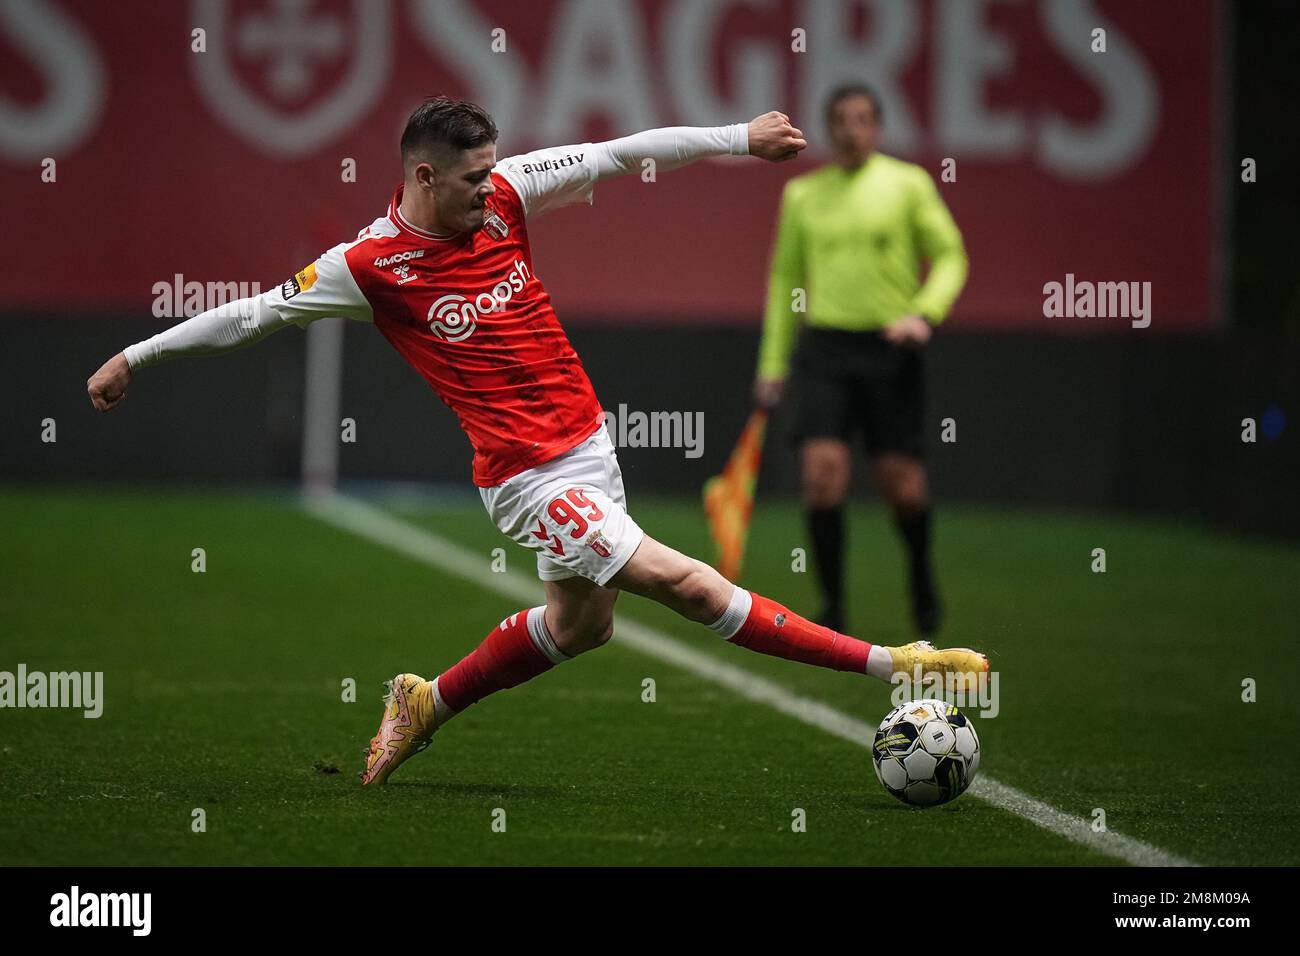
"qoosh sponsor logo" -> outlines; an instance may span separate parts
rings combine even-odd
[[[469,337],[476,330],[478,317],[484,313],[501,311],[532,278],[531,271],[523,260],[517,258],[511,271],[488,291],[478,293],[472,301],[462,293],[449,293],[438,298],[429,309],[428,316],[430,331],[444,341],[457,342]]]

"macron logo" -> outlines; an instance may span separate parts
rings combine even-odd
[[[420,258],[424,256],[425,249],[407,251],[387,257],[374,259],[374,266],[380,268],[398,263]]]

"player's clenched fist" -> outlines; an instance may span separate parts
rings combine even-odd
[[[792,126],[788,117],[784,114],[777,111],[771,111],[754,119],[748,124],[749,154],[774,162],[790,160],[808,145],[800,130]]]
[[[87,382],[87,388],[92,403],[97,410],[106,412],[117,406],[125,396],[126,390],[131,378],[131,371],[124,353],[118,353],[101,367]]]

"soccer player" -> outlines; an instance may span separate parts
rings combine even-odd
[[[624,590],[658,601],[740,647],[825,668],[859,672],[885,680],[900,672],[949,672],[966,684],[988,668],[984,656],[968,649],[938,650],[922,642],[894,648],[874,645],[811,623],[772,600],[733,585],[710,567],[647,536],[628,513],[619,467],[595,393],[533,269],[528,230],[531,220],[563,204],[591,200],[595,182],[640,169],[646,157],[665,171],[707,156],[748,154],[774,162],[792,157],[807,144],[785,115],[772,111],[750,122],[722,127],[657,129],[606,142],[548,148],[498,161],[496,126],[483,108],[439,96],[412,113],[400,141],[404,177],[382,216],[271,291],[200,314],[113,357],[87,381],[91,401],[104,412],[119,405],[135,372],[167,358],[223,352],[260,339],[279,329],[337,315],[372,323],[457,415],[473,446],[473,478],[489,516],[503,533],[536,552],[546,603],[510,614],[466,657],[431,681],[406,672],[390,680],[384,713],[367,753],[363,784],[381,784],[455,715],[490,694],[518,685],[611,639],[615,601]]]
[[[782,197],[754,395],[759,407],[774,408],[783,396],[797,324],[796,306],[802,301],[806,319],[793,364],[795,403],[793,435],[799,450],[803,501],[823,605],[816,621],[838,632],[845,629],[843,554],[845,537],[844,503],[850,483],[850,440],[860,428],[877,484],[890,506],[907,552],[913,621],[923,637],[939,628],[943,612],[930,562],[931,506],[923,450],[924,379],[922,349],[963,288],[968,264],[958,229],[925,169],[875,151],[883,118],[879,98],[868,86],[850,85],[835,90],[827,100],[826,115],[835,162],[789,181]],[[928,260],[929,272],[921,282],[921,261]]]

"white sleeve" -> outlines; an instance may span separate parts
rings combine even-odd
[[[346,261],[345,252],[361,239],[331,247],[312,263],[283,283],[270,294],[269,307],[284,319],[305,328],[311,322],[321,318],[339,316],[362,321],[373,321],[373,313],[370,305],[361,291]]]
[[[644,159],[653,159],[657,170],[668,171],[709,156],[748,154],[748,124],[742,123],[718,127],[674,127],[655,129],[605,142],[553,147],[509,157],[498,162],[495,171],[504,176],[519,195],[526,215],[535,216],[563,205],[583,201],[590,205],[595,182],[612,176],[641,171]]]
[[[525,215],[531,217],[564,205],[581,201],[591,204],[592,200],[592,188],[596,179],[596,168],[592,158],[592,143],[545,148],[499,160],[494,170],[510,183],[521,200]]]
[[[748,124],[741,123],[719,127],[674,127],[655,129],[597,144],[592,147],[599,179],[639,171],[647,158],[654,160],[656,171],[670,171],[709,156],[748,155]]]
[[[355,282],[343,254],[350,244],[342,244],[329,250],[314,262],[274,289],[253,297],[234,300],[204,312],[123,351],[132,370],[153,365],[171,358],[219,354],[253,343],[291,324],[304,327],[319,318],[335,316],[371,321],[373,316],[369,304]]]

